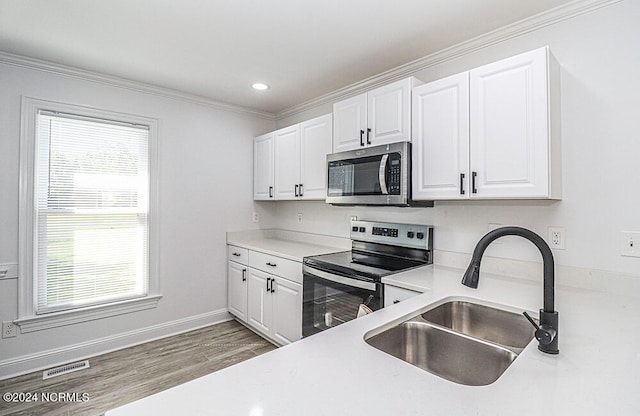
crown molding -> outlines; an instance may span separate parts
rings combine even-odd
[[[382,85],[408,77],[420,71],[472,53],[481,49],[534,31],[593,11],[620,2],[624,0],[577,0],[500,28],[402,65],[396,67],[366,79],[278,112],[275,116],[277,120],[286,118],[324,104],[328,104],[357,95]]]
[[[275,114],[217,101],[209,98],[172,89],[166,88],[118,77],[112,76],[37,59],[0,51],[0,63],[70,77],[130,90],[162,97],[206,106],[220,110],[271,120],[275,120]]]

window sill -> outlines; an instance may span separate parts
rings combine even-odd
[[[161,295],[151,295],[141,299],[134,299],[105,305],[101,305],[75,310],[52,313],[45,315],[19,319],[13,322],[19,326],[21,333],[26,333],[79,323],[124,314],[155,308],[162,297]]]

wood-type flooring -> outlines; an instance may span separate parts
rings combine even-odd
[[[48,402],[10,403],[0,398],[0,415],[95,416],[125,404],[186,382],[275,349],[275,346],[235,321],[228,321],[201,329],[131,347],[90,358],[90,368],[44,380],[40,371],[0,381],[0,394],[21,392],[28,393],[48,394]],[[55,401],[50,398],[60,393],[67,394],[61,401]]]

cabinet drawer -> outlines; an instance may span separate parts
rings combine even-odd
[[[384,306],[386,307],[420,294],[422,293],[408,289],[400,288],[395,286],[385,285],[384,300]]]
[[[241,264],[248,265],[248,249],[242,248],[236,246],[228,245],[227,254],[228,260],[236,262]]]
[[[291,260],[255,251],[249,251],[249,266],[253,268],[267,272],[301,284],[302,282],[302,264]]]

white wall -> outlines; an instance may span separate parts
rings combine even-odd
[[[640,274],[640,259],[620,257],[620,230],[640,230],[640,136],[637,125],[640,91],[640,57],[637,40],[640,36],[640,1],[627,0],[485,48],[413,74],[426,82],[548,44],[562,67],[562,95],[563,200],[559,202],[532,201],[510,202],[438,202],[435,208],[350,208],[329,206],[321,202],[252,202],[252,137],[276,128],[274,121],[162,96],[0,63],[0,263],[17,263],[18,162],[21,95],[85,105],[159,118],[161,179],[160,198],[160,281],[163,297],[157,309],[92,322],[25,334],[11,339],[0,339],[0,378],[9,371],[57,363],[79,352],[111,348],[157,336],[212,319],[226,308],[225,232],[258,227],[274,227],[347,237],[349,216],[365,219],[428,223],[436,226],[434,244],[440,250],[469,253],[491,223],[522,225],[546,236],[547,225],[567,227],[566,251],[555,251],[556,261],[562,265]],[[539,255],[531,245],[513,238],[489,248],[488,255],[538,261]],[[17,318],[17,279],[0,280],[0,321]],[[323,105],[277,122],[282,127],[332,111],[331,105]],[[255,209],[260,213],[261,223],[251,223],[251,212]],[[66,356],[54,350],[78,346]],[[304,213],[303,224],[297,224],[297,212]]]
[[[160,290],[163,297],[156,309],[90,322],[23,334],[11,339],[0,339],[0,377],[35,366],[47,366],[87,352],[116,347],[204,324],[216,319],[226,318],[226,262],[225,247],[226,231],[254,228],[258,225],[250,222],[253,210],[252,191],[252,140],[254,136],[276,128],[273,119],[258,117],[248,113],[225,111],[213,106],[62,75],[0,63],[0,263],[18,263],[18,194],[20,118],[21,96],[53,100],[152,117],[159,120],[160,188]],[[0,280],[0,321],[17,319],[17,279]],[[54,352],[58,348],[67,349],[74,346],[79,348],[69,354]]]
[[[638,126],[640,104],[640,51],[637,46],[640,35],[640,1],[628,0],[545,27],[420,71],[413,75],[426,82],[464,71],[481,65],[542,46],[547,44],[562,67],[562,124],[563,199],[559,202],[529,201],[515,202],[444,202],[427,209],[351,208],[333,207],[314,202],[292,202],[261,205],[270,215],[265,215],[272,227],[348,236],[347,222],[351,214],[366,219],[428,223],[435,225],[434,244],[436,249],[470,254],[477,241],[488,229],[488,223],[525,226],[547,238],[547,226],[566,226],[566,250],[554,250],[556,264],[640,275],[640,258],[620,257],[620,231],[625,230],[640,231],[640,130]],[[539,255],[532,245],[513,237],[489,248],[487,255],[525,260],[540,261]],[[278,121],[280,127],[331,111],[331,105],[324,105]],[[304,213],[303,224],[297,225],[297,212]]]

